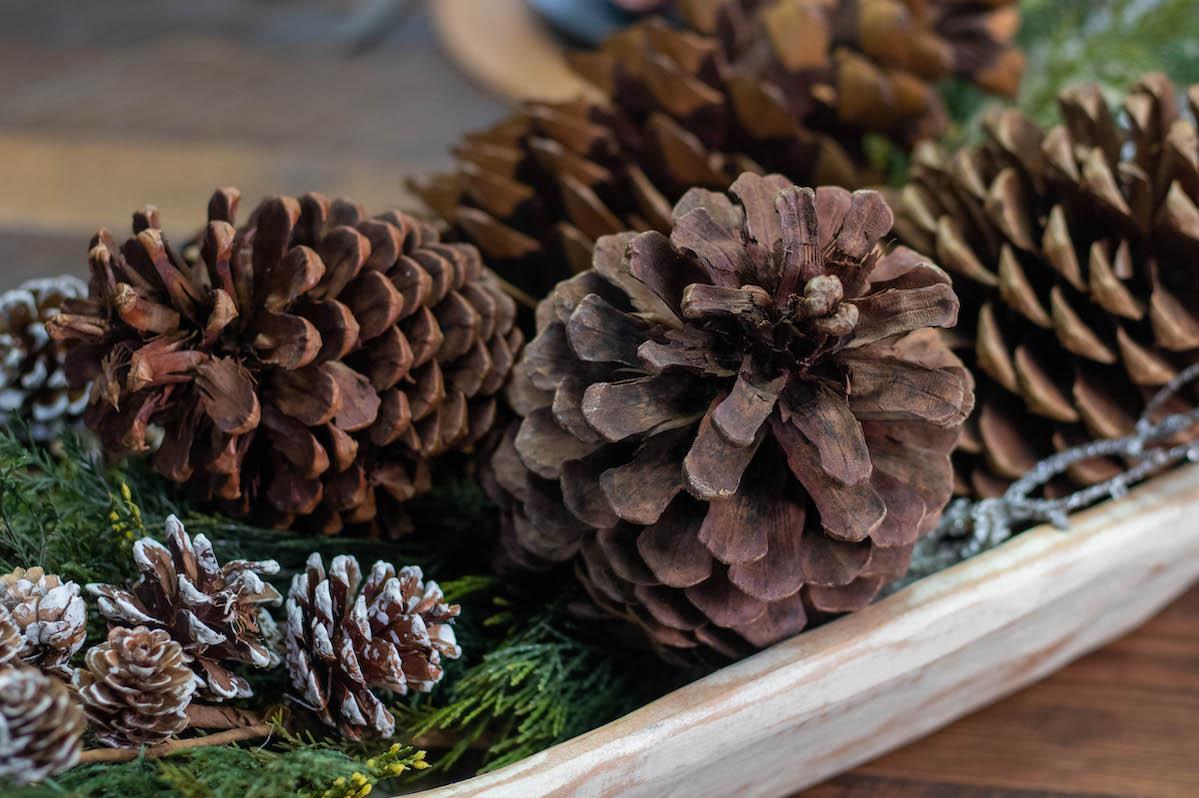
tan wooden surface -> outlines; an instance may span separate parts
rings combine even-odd
[[[448,164],[447,147],[458,133],[496,120],[504,106],[445,63],[425,12],[367,54],[351,58],[337,34],[347,0],[214,0],[156,5],[150,14],[144,1],[0,0],[0,290],[28,277],[68,271],[83,274],[87,238],[96,226],[124,230],[133,209],[149,201],[163,208],[168,232],[191,233],[213,186],[238,184],[251,201],[262,194],[311,190],[351,194],[371,207],[409,203],[400,176]],[[1043,798],[1050,795],[1199,796],[1199,654],[1199,593],[1193,592],[1148,626],[1038,684],[808,793],[816,798]],[[455,0],[460,4],[487,4],[492,0]]]

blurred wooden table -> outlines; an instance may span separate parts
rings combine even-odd
[[[212,0],[156,6],[153,14],[138,0],[80,3],[75,0],[0,0],[0,290],[31,276],[84,271],[87,238],[100,225],[123,233],[133,210],[146,202],[160,206],[168,233],[189,234],[201,220],[208,195],[216,185],[238,185],[249,203],[266,194],[314,190],[354,196],[372,209],[408,203],[401,176],[446,165],[448,146],[460,132],[492,122],[504,108],[457,74],[442,58],[422,13],[361,56],[349,57],[344,27],[346,0]],[[1026,690],[927,738],[804,794],[803,798],[1047,798],[1051,796],[1199,796],[1199,593],[1196,589],[1143,629]]]

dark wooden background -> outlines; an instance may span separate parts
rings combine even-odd
[[[322,192],[354,196],[370,208],[410,204],[401,177],[447,164],[447,147],[460,132],[486,124],[503,112],[503,105],[469,84],[441,57],[423,10],[401,25],[353,25],[364,4],[346,0],[206,0],[202,2],[37,0],[0,0],[0,290],[31,276],[84,271],[87,237],[100,225],[123,233],[132,210],[148,202],[160,206],[168,233],[189,234],[201,221],[209,192],[218,185],[239,185],[248,203],[267,193]],[[1050,796],[1199,796],[1199,591],[1193,591],[1147,626],[1036,685],[902,750],[892,753],[805,794],[805,798],[1046,798]]]

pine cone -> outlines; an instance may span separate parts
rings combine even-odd
[[[186,663],[194,670],[201,695],[213,701],[252,696],[250,684],[227,668],[225,662],[249,664],[259,668],[274,667],[280,660],[264,637],[271,624],[263,605],[279,606],[283,597],[260,576],[277,574],[279,566],[274,560],[252,562],[238,559],[219,566],[210,542],[201,534],[192,539],[173,514],[166,521],[167,547],[146,536],[134,543],[133,554],[140,576],[129,592],[113,585],[89,584],[86,589],[97,598],[98,609],[113,625],[137,625],[166,630],[182,647]]]
[[[1012,45],[1020,23],[1018,0],[728,0],[682,0],[682,11],[692,27],[719,37],[734,68],[773,82],[783,93],[792,112],[808,124],[833,131],[838,125],[857,136],[864,132],[881,133],[908,147],[917,139],[940,135],[948,118],[933,84],[952,75],[972,82],[988,92],[1015,97],[1024,69],[1024,55]]]
[[[73,684],[83,704],[83,709],[98,739],[109,747],[131,747],[160,744],[187,726],[186,710],[196,688],[196,677],[188,667],[183,650],[163,629],[113,627],[109,632],[107,642],[91,647],[85,655],[85,666],[75,671]]]
[[[892,214],[878,192],[797,188],[778,176],[741,175],[727,195],[694,189],[676,206],[670,238],[656,232],[605,237],[597,243],[594,269],[561,284],[538,308],[539,331],[515,368],[509,397],[521,419],[496,452],[490,483],[510,510],[503,545],[519,564],[533,566],[575,560],[579,577],[601,608],[638,621],[661,646],[687,648],[703,645],[727,654],[770,644],[801,630],[810,619],[861,608],[888,581],[904,573],[916,538],[934,527],[953,487],[949,453],[972,406],[971,379],[931,327],[953,326],[958,306],[946,274],[905,247],[887,253],[877,242],[891,229]]]
[[[65,684],[34,669],[23,667],[0,667],[0,780],[11,779],[17,784],[34,783],[72,767],[78,760],[81,750],[81,739],[85,726],[85,717]]]
[[[361,570],[354,556],[335,556],[327,576],[319,553],[308,559],[306,573],[294,576],[287,602],[286,663],[297,702],[319,714],[322,721],[353,741],[366,736],[391,737],[395,719],[371,689],[380,688],[404,695],[409,689],[428,693],[443,676],[441,657],[456,659],[461,655],[451,624],[460,611],[458,605],[447,605],[436,581],[423,582],[422,569],[410,566],[398,570],[384,562],[376,562],[360,593]]]
[[[1182,368],[1199,360],[1199,285],[1194,264],[1199,263],[1199,144],[1194,117],[1199,111],[1199,85],[1190,89],[1191,118],[1185,118],[1178,107],[1175,88],[1162,74],[1144,76],[1125,100],[1122,119],[1110,111],[1097,87],[1071,88],[1058,97],[1064,123],[1046,132],[1013,109],[996,114],[987,121],[985,143],[948,156],[930,145],[917,151],[911,181],[898,203],[897,234],[920,251],[934,252],[955,278],[963,309],[961,332],[979,378],[979,406],[959,459],[961,491],[981,496],[995,496],[1044,456],[1087,440],[1128,435],[1151,395]],[[1069,474],[1074,483],[1090,484],[1113,476],[1122,466],[1107,459],[1079,463]]]
[[[18,420],[27,425],[32,439],[43,443],[54,439],[63,429],[76,423],[83,413],[87,403],[87,391],[82,387],[70,389],[63,369],[64,354],[60,346],[49,337],[44,324],[59,312],[64,300],[86,297],[87,289],[83,282],[72,276],[29,280],[16,289],[0,294],[0,423],[8,427]]]
[[[165,240],[152,207],[134,215],[134,237],[118,248],[105,230],[96,235],[91,251],[91,299],[51,322],[52,335],[74,344],[66,364],[74,385],[95,378],[87,420],[109,451],[145,451],[147,425],[161,424],[166,435],[153,463],[165,477],[190,484],[200,498],[222,500],[227,510],[284,528],[299,520],[304,528],[332,534],[348,524],[396,536],[409,528],[401,503],[430,487],[429,459],[468,446],[491,427],[496,411],[495,398],[520,343],[513,302],[498,289],[471,246],[441,244],[432,228],[395,211],[368,219],[357,205],[313,195],[265,199],[242,230],[232,227],[239,194],[231,189],[217,191],[209,205],[209,223],[189,264]]]
[[[86,634],[86,607],[77,584],[69,581],[63,582],[57,575],[47,574],[39,567],[27,569],[18,567],[13,572],[0,576],[0,604],[7,612],[8,620],[21,637],[16,657],[44,671],[66,678],[70,678],[71,670],[68,661],[83,644]],[[8,648],[9,635],[0,631],[0,651]]]
[[[477,245],[503,278],[538,300],[557,282],[589,267],[596,238],[632,229],[670,231],[670,207],[691,187],[723,189],[742,171],[776,170],[808,183],[858,186],[870,181],[837,139],[806,129],[793,118],[777,91],[760,81],[732,73],[717,39],[675,29],[652,19],[620,33],[595,54],[576,58],[577,67],[603,88],[607,98],[559,103],[530,103],[491,129],[467,135],[454,149],[457,172],[410,183],[413,190],[464,239]],[[621,58],[619,73],[613,61]]]
[[[589,267],[595,239],[628,230],[669,232],[671,206],[692,186],[723,190],[741,171],[776,171],[799,183],[856,187],[879,181],[865,149],[867,133],[887,134],[906,150],[917,136],[936,132],[946,114],[928,80],[942,77],[958,65],[964,73],[1022,58],[1008,44],[1018,18],[1013,0],[992,0],[990,10],[964,3],[919,4],[910,12],[892,0],[865,2],[711,0],[683,5],[685,15],[702,33],[678,30],[655,18],[618,33],[594,52],[576,54],[572,63],[606,98],[553,104],[532,103],[491,129],[466,136],[454,150],[458,171],[411,184],[415,192],[465,240],[476,243],[504,278],[535,299],[545,296],[556,282]],[[938,47],[936,64],[919,63],[920,47]],[[923,69],[918,75],[903,71],[909,61]],[[998,36],[998,55],[985,43]]]

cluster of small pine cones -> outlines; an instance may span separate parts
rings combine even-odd
[[[220,565],[205,535],[190,536],[175,516],[166,519],[165,545],[146,536],[133,544],[133,558],[140,577],[127,588],[98,583],[85,586],[110,626],[106,640],[88,648],[77,668],[70,662],[86,641],[87,610],[79,585],[38,568],[18,568],[0,578],[0,777],[31,784],[75,765],[80,757],[86,728],[101,745],[125,749],[162,744],[189,727],[192,701],[220,702],[252,696],[250,685],[233,667],[271,668],[286,660],[294,701],[350,739],[392,735],[395,721],[375,690],[428,692],[442,679],[442,659],[461,655],[451,626],[460,608],[446,603],[437,583],[425,580],[419,568],[376,563],[360,592],[361,571],[354,557],[336,557],[327,575],[317,554],[294,579],[287,605],[287,636],[279,631],[265,607],[283,604],[282,595],[265,580],[280,570],[276,561],[233,560]]]

